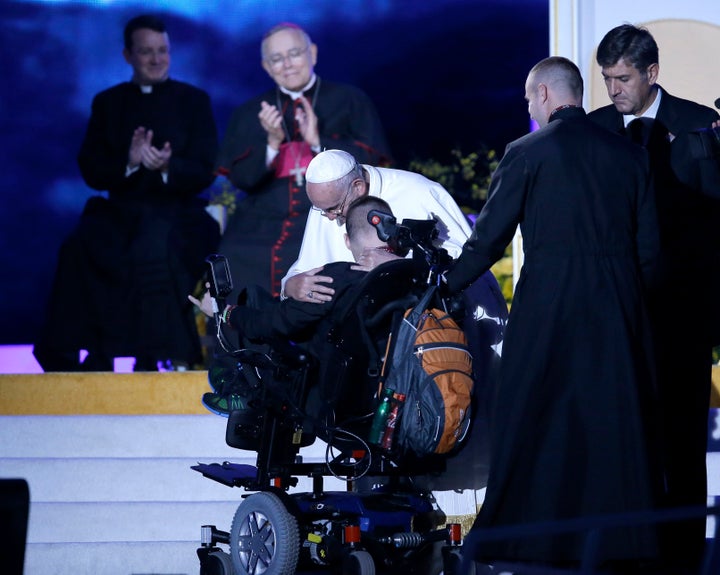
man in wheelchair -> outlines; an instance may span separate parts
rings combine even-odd
[[[361,522],[362,547],[388,565],[402,565],[402,572],[421,573],[407,567],[406,558],[416,566],[425,564],[409,549],[427,550],[427,545],[446,540],[446,530],[434,528],[443,522],[428,486],[413,485],[418,475],[443,471],[445,461],[409,460],[376,456],[366,441],[390,325],[412,306],[450,261],[446,251],[434,247],[435,220],[406,220],[397,225],[387,202],[369,194],[353,202],[347,211],[346,242],[356,261],[327,264],[322,273],[333,278],[334,300],[320,304],[289,299],[281,301],[252,289],[244,290],[237,305],[225,306],[222,300],[232,289],[218,289],[219,281],[200,299],[189,297],[206,315],[216,317],[219,343],[227,353],[228,376],[215,381],[216,392],[205,396],[203,403],[213,411],[229,417],[225,440],[230,446],[259,453],[255,467],[227,462],[192,467],[215,481],[257,492],[240,504],[229,534],[209,528],[200,551],[201,564],[229,559],[212,545],[229,542],[235,573],[254,573],[255,543],[267,529],[281,541],[261,566],[281,565],[277,573],[294,573],[295,562],[308,548],[315,564],[332,565],[333,553],[320,557],[311,550],[337,538],[336,529]],[[479,330],[477,336],[488,350],[501,338],[502,318],[488,322],[477,306],[459,306],[458,314],[493,332],[489,335]],[[328,444],[323,463],[304,462],[298,450],[314,442],[316,435]],[[354,492],[324,493],[322,477],[329,474],[353,482]],[[297,476],[313,477],[313,493],[286,495],[286,489],[297,485]],[[256,534],[252,523],[257,514],[279,516]],[[374,573],[368,553],[354,553],[363,573]],[[371,270],[364,255],[371,251],[382,254],[385,261]],[[494,310],[495,292],[485,291],[484,308]],[[462,476],[473,474],[472,465],[463,457]],[[380,477],[391,478],[387,488],[373,489]],[[472,488],[466,477],[452,488]],[[238,336],[239,347],[228,342]],[[404,257],[412,247],[412,259]],[[360,484],[362,478],[370,479],[370,483]],[[294,526],[284,528],[287,519]],[[481,365],[488,363],[479,355]]]

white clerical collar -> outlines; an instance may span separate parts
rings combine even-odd
[[[136,84],[140,90],[142,94],[151,94],[154,90],[154,86],[157,84],[137,84],[136,82],[132,81],[132,83]],[[167,77],[166,79],[158,83],[157,85],[161,84],[167,81],[168,79]]]
[[[289,96],[294,100],[298,99],[303,93],[311,88],[315,83],[317,78],[314,72],[309,82],[299,91],[291,91],[281,86],[278,86],[281,92]]]
[[[639,117],[645,117],[655,119],[658,111],[662,94],[662,89],[658,86],[655,99],[651,106],[642,114],[639,116],[631,115],[623,115],[624,126],[627,127],[630,122]]]

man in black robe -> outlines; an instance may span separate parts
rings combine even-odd
[[[659,245],[654,200],[650,187],[647,159],[641,148],[589,121],[582,107],[583,82],[578,68],[566,58],[553,57],[541,61],[530,71],[525,88],[529,112],[541,128],[509,144],[491,182],[488,201],[479,215],[472,234],[453,268],[445,274],[450,293],[463,289],[500,258],[520,224],[523,239],[524,261],[505,332],[497,391],[492,404],[489,475],[486,497],[464,548],[485,562],[508,561],[579,567],[587,531],[560,534],[545,531],[532,536],[476,544],[472,542],[487,528],[568,519],[591,519],[600,515],[653,509],[659,497],[661,473],[654,449],[654,383],[651,332],[644,292],[653,279]],[[598,563],[609,567],[610,563],[653,560],[657,554],[655,532],[646,525],[603,531],[596,550]]]
[[[113,370],[113,357],[131,356],[136,358],[135,370],[158,369],[158,362],[188,368],[203,361],[192,305],[184,297],[202,275],[205,256],[216,249],[220,228],[204,209],[206,203],[197,196],[214,181],[213,165],[217,150],[217,134],[208,93],[188,84],[169,79],[170,45],[164,22],[152,16],[138,16],[126,24],[124,57],[133,69],[132,80],[107,89],[94,97],[89,124],[77,159],[84,180],[92,189],[109,192],[107,197],[97,195],[88,200],[76,229],[63,243],[48,306],[46,322],[33,351],[44,371]],[[89,352],[81,366],[78,359],[81,348]]]
[[[304,187],[304,172],[313,156],[326,148],[342,149],[352,154],[362,163],[381,165],[389,162],[390,154],[382,126],[374,106],[366,94],[355,87],[326,81],[314,73],[318,50],[304,30],[293,24],[283,22],[264,35],[261,48],[262,66],[277,86],[243,104],[234,111],[222,143],[217,163],[217,173],[228,177],[233,186],[246,195],[238,204],[235,213],[230,217],[219,249],[228,258],[236,286],[256,284],[277,296],[280,292],[280,282],[297,258],[310,206]]]
[[[589,113],[590,119],[611,130],[628,136],[647,148],[656,189],[656,199],[665,273],[663,282],[653,294],[650,308],[657,344],[657,373],[662,405],[668,494],[667,505],[673,507],[705,507],[707,503],[706,457],[713,343],[720,344],[720,315],[716,301],[720,285],[720,215],[719,190],[712,188],[711,180],[720,181],[718,160],[688,151],[694,137],[692,133],[718,125],[719,114],[709,107],[673,96],[658,85],[659,57],[657,44],[648,30],[625,24],[610,30],[598,45],[597,57],[609,96],[613,103]],[[663,546],[677,573],[694,572],[700,567],[705,540],[705,517],[699,517],[691,521],[668,524],[668,536]]]

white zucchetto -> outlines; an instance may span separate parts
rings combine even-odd
[[[357,163],[354,157],[346,151],[332,149],[324,151],[315,156],[308,165],[305,175],[307,183],[325,183],[337,180],[350,173]]]

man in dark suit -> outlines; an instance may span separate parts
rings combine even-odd
[[[345,241],[356,262],[337,262],[326,264],[323,273],[332,278],[335,294],[331,301],[326,301],[319,304],[289,298],[285,300],[251,297],[251,305],[232,305],[225,308],[220,316],[221,325],[225,325],[235,330],[242,337],[252,341],[262,341],[271,337],[278,337],[287,339],[300,337],[300,341],[306,341],[310,352],[321,350],[326,343],[330,323],[324,326],[323,322],[329,320],[334,310],[343,309],[347,298],[353,298],[360,280],[371,267],[364,263],[369,260],[363,255],[373,249],[385,254],[385,262],[396,259],[391,253],[387,243],[379,239],[376,228],[367,221],[368,212],[375,209],[392,215],[391,207],[383,200],[373,196],[364,196],[351,204],[347,212]],[[228,415],[234,398],[215,394],[204,394],[203,403],[210,410],[222,415]],[[205,293],[202,300],[189,296],[187,297],[209,317],[213,317],[213,307],[210,295]]]
[[[473,538],[487,528],[560,520],[588,520],[602,514],[650,510],[657,504],[661,477],[652,435],[654,417],[651,329],[645,306],[645,286],[652,282],[659,249],[654,201],[650,188],[647,158],[642,149],[589,121],[582,107],[583,82],[577,66],[565,58],[552,57],[539,62],[529,73],[524,90],[530,115],[541,128],[509,144],[493,176],[487,201],[455,265],[445,275],[449,293],[464,289],[500,258],[519,224],[523,236],[524,261],[504,337],[498,384],[491,408],[489,475],[486,496],[466,546],[466,553],[486,563],[504,561],[578,568],[584,552],[586,533],[538,533],[534,536],[473,544]],[[657,559],[656,537],[652,526],[643,525],[602,532],[595,556],[602,569]]]
[[[85,182],[95,190],[108,192],[108,197],[94,196],[87,202],[77,227],[62,245],[43,330],[33,351],[45,371],[91,370],[112,372],[114,356],[136,356],[135,370],[157,370],[159,361],[181,369],[203,363],[193,308],[184,297],[202,276],[205,256],[216,249],[220,228],[205,210],[206,203],[197,196],[214,181],[213,166],[217,149],[217,131],[207,93],[193,86],[169,78],[170,42],[164,23],[156,17],[143,15],[129,20],[124,31],[124,58],[134,71],[131,79],[95,95],[92,112],[77,160]],[[90,352],[81,366],[78,359],[81,348]]]
[[[650,306],[657,346],[657,369],[663,419],[668,505],[674,507],[696,506],[705,507],[707,502],[706,453],[713,343],[719,343],[720,316],[713,311],[720,283],[717,276],[720,265],[720,203],[698,187],[689,186],[695,172],[700,169],[699,159],[686,152],[693,133],[718,125],[719,114],[711,108],[673,96],[657,84],[659,69],[658,47],[652,35],[645,29],[625,24],[610,30],[598,45],[597,58],[612,104],[591,112],[588,117],[610,130],[627,135],[647,148],[654,180],[664,268],[663,281],[652,294]],[[679,573],[699,566],[705,539],[705,518],[701,517],[691,522],[668,524],[668,538],[663,546]],[[713,171],[720,170],[716,159]]]

